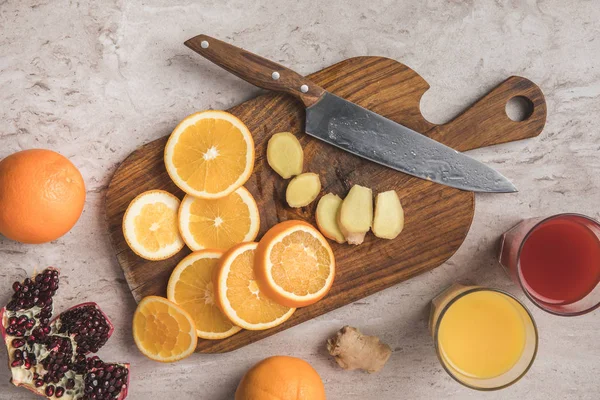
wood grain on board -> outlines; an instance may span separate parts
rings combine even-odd
[[[467,235],[474,213],[474,194],[415,178],[357,157],[303,134],[304,108],[302,103],[286,95],[269,93],[247,101],[228,110],[243,120],[253,134],[256,148],[256,161],[253,175],[245,185],[258,202],[261,218],[259,238],[274,224],[289,219],[301,219],[313,224],[317,201],[302,209],[288,208],[284,199],[287,182],[269,168],[266,159],[266,144],[272,134],[283,131],[293,132],[304,147],[304,171],[320,174],[323,194],[331,192],[344,197],[351,186],[357,184],[373,188],[374,193],[393,189],[397,191],[405,211],[405,230],[395,240],[381,240],[369,233],[364,243],[358,247],[331,242],[337,264],[337,272],[331,292],[318,303],[298,310],[286,323],[267,331],[243,331],[227,339],[216,341],[200,340],[196,351],[211,353],[231,351],[370,295],[442,264],[457,250]],[[309,79],[327,90],[411,128],[460,151],[533,137],[541,133],[546,120],[546,106],[543,94],[534,83],[522,77],[510,77],[449,123],[437,126],[425,120],[419,109],[420,99],[429,86],[416,72],[394,60],[378,57],[359,57],[346,60],[310,75]],[[142,146],[125,159],[113,176],[106,195],[106,210],[110,236],[117,257],[136,302],[149,295],[166,295],[166,285],[172,269],[188,253],[187,249],[165,261],[147,261],[137,256],[128,248],[121,230],[122,219],[129,202],[141,192],[152,189],[164,189],[182,198],[184,194],[172,183],[164,167],[163,152],[167,136]],[[524,121],[514,122],[505,113],[506,102],[516,96],[525,96],[533,107],[531,114]]]

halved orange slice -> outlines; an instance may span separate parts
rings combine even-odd
[[[324,297],[330,289],[333,283],[335,272],[335,261],[333,252],[327,241],[319,231],[311,225],[303,221],[291,220],[274,225],[263,237],[256,248],[255,274],[261,290],[269,297],[281,304],[290,307],[303,307],[314,303]]]
[[[233,324],[222,312],[216,303],[214,295],[214,284],[212,279],[223,251],[217,250],[202,250],[193,253],[184,258],[173,271],[169,280],[167,288],[167,296],[169,300],[179,305],[190,314],[195,323],[198,337],[205,339],[224,339],[240,331],[241,328]]]
[[[177,361],[187,357],[193,353],[196,348],[198,338],[196,333],[196,329],[193,319],[184,309],[164,298],[156,296],[147,296],[139,303],[133,317],[133,337],[138,348],[144,355],[153,360],[167,363]]]
[[[257,284],[254,274],[254,262],[257,243],[252,242],[248,243],[242,243],[233,247],[222,256],[215,278],[217,300],[223,312],[233,323],[245,329],[252,330],[262,330],[274,327],[286,321],[294,312],[296,308],[290,308],[279,304],[264,295]]]
[[[260,227],[260,220],[257,205],[253,197],[247,189],[240,187],[234,192],[224,197],[217,199],[201,199],[188,195],[184,197],[179,212],[179,229],[184,240],[190,249],[195,251],[209,248],[227,250],[237,243],[252,241],[256,238]]]
[[[122,227],[124,236],[129,247],[140,257],[150,260],[161,260],[173,256],[183,248],[184,244],[178,229],[178,210],[181,203],[177,197],[163,190],[152,190],[143,193],[136,197],[129,205],[124,215]]]
[[[213,199],[228,195],[244,184],[250,176],[253,170],[255,154],[254,143],[250,132],[244,123],[232,114],[222,111],[211,110],[193,114],[185,118],[173,131],[165,147],[164,160],[167,171],[174,183],[185,192],[196,197]]]

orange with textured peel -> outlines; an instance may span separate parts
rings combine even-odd
[[[261,361],[249,370],[242,379],[236,391],[235,400],[326,400],[325,387],[317,371],[307,362],[298,358],[286,356],[274,356]]]
[[[52,241],[64,235],[75,225],[81,214],[84,206],[86,195],[85,185],[81,173],[67,158],[51,150],[32,149],[18,152],[8,156],[0,161],[0,233],[10,239],[25,243],[35,244]]]
[[[224,314],[236,325],[249,330],[262,330],[274,327],[286,321],[296,309],[281,305],[265,296],[258,286],[254,273],[254,266],[256,243],[242,243],[233,247],[222,256],[214,278],[217,301]]]
[[[144,355],[153,360],[167,363],[177,361],[187,357],[193,353],[196,347],[198,339],[194,322],[192,318],[184,309],[164,298],[156,296],[147,296],[139,303],[133,317],[133,337],[138,348]]]
[[[303,307],[314,303],[324,297],[330,289],[333,283],[335,272],[335,261],[333,252],[328,242],[318,230],[306,222],[297,220],[290,220],[275,225],[264,235],[257,247],[254,271],[261,290],[270,298],[285,306],[292,307]]]
[[[210,110],[193,114],[184,119],[173,131],[165,147],[164,160],[167,171],[174,183],[185,192],[196,197],[213,199],[228,195],[244,184],[250,176],[253,170],[255,154],[253,139],[246,125],[235,116],[227,112]]]

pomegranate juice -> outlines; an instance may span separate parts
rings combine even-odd
[[[528,237],[523,245],[520,256],[520,277],[523,284],[530,294],[539,300],[548,304],[570,304],[580,300],[590,293],[596,286],[600,280],[600,241],[593,231],[582,223],[566,218],[558,218],[546,222],[537,227]]]

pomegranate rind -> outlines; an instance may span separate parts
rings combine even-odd
[[[0,311],[0,335],[5,342],[7,336],[6,331],[4,327],[7,322],[5,319],[6,308],[4,306]]]

